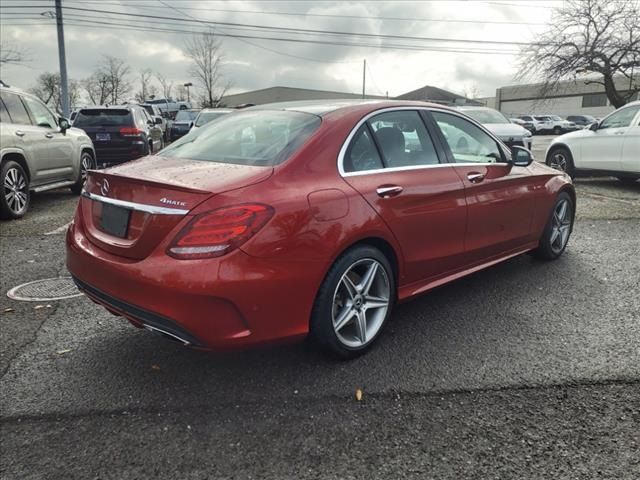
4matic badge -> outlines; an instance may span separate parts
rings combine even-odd
[[[164,197],[160,199],[160,202],[164,204],[176,206],[186,206],[186,202],[169,199],[165,197]]]

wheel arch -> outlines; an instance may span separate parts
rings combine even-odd
[[[3,154],[0,161],[0,165],[2,165],[6,162],[10,161],[14,161],[20,165],[24,170],[27,176],[29,183],[31,182],[31,173],[27,162],[25,156],[21,152],[17,151],[10,151]]]
[[[560,148],[564,148],[568,150],[571,155],[573,162],[574,158],[573,152],[568,144],[564,142],[558,142],[550,145],[547,152],[545,156],[545,163],[548,162],[550,155],[556,150]]]
[[[399,282],[401,265],[399,256],[392,244],[381,236],[371,235],[356,240],[345,246],[334,258],[329,267],[335,263],[335,261],[348,251],[359,246],[370,246],[379,250],[389,261],[392,267],[397,289]]]

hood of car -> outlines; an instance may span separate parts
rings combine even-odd
[[[504,137],[522,137],[530,135],[528,131],[521,126],[516,124],[509,123],[507,124],[484,124],[485,127],[497,136],[501,138]]]
[[[591,136],[595,133],[588,129],[579,129],[556,137],[551,141],[550,146],[555,144],[590,136]]]

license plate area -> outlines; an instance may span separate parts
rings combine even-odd
[[[110,133],[96,133],[96,140],[99,141],[110,141],[111,139]]]
[[[105,203],[102,203],[102,211],[100,221],[101,230],[109,234],[121,238],[126,238],[130,220],[131,210]]]

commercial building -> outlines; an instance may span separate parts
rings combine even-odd
[[[507,86],[496,89],[496,96],[479,99],[485,105],[499,110],[507,116],[515,116],[525,114],[551,114],[565,117],[569,115],[589,115],[600,118],[615,110],[608,100],[602,84],[589,83],[583,79],[577,79],[558,83],[557,87],[547,92],[543,92],[543,83]],[[629,91],[631,85],[640,85],[640,74],[635,74],[631,81],[627,78],[621,76],[616,79],[616,86],[619,91]],[[638,99],[636,94],[634,99]]]
[[[259,105],[268,103],[305,100],[310,100],[362,98],[361,94],[298,88],[278,86],[224,96],[221,101],[221,106],[231,107],[248,104]],[[482,105],[461,95],[431,86],[425,86],[421,88],[393,98],[401,100],[414,100],[430,102],[448,105],[462,105],[469,104]],[[389,97],[371,95],[364,95],[368,99],[384,99]]]

